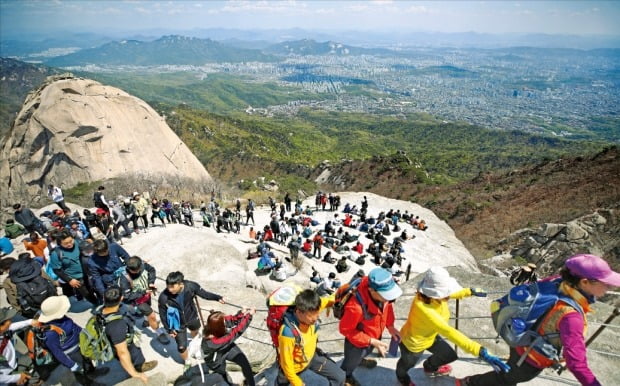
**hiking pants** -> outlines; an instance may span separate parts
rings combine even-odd
[[[79,288],[74,288],[68,283],[61,283],[61,287],[63,294],[68,297],[75,296],[79,300],[85,300],[95,305],[100,303],[99,302],[94,294],[94,291],[91,291],[86,284],[84,279],[76,279],[80,281],[81,285]]]
[[[517,364],[521,356],[511,347],[509,359],[507,362],[511,368],[508,373],[502,372],[497,373],[493,371],[486,373],[467,377],[467,386],[511,386],[516,385],[519,383],[530,381],[541,373],[542,369],[532,366],[526,360],[519,367]]]
[[[433,354],[424,362],[424,369],[427,371],[437,371],[440,366],[453,362],[457,359],[457,355],[450,345],[445,340],[439,336],[437,336],[434,342],[427,350]],[[399,381],[403,384],[408,384],[411,380],[408,374],[408,370],[414,367],[424,353],[424,351],[418,352],[412,352],[407,349],[405,345],[401,342],[399,345],[401,352],[401,356],[396,365],[396,375]]]
[[[330,386],[339,386],[344,385],[345,379],[345,374],[337,365],[337,364],[323,354],[315,351],[315,354],[305,369],[298,373],[299,376],[309,369],[317,374],[327,378]],[[280,367],[278,369],[278,375],[276,381],[276,386],[283,386],[291,384],[285,376]]]
[[[251,366],[247,357],[235,343],[229,351],[224,354],[224,360],[232,362],[240,366],[245,379],[244,385],[251,386],[255,386],[254,375]],[[226,370],[225,362],[223,362],[224,365],[217,369],[213,369],[214,373],[221,374],[224,379],[228,379],[227,375]]]
[[[354,371],[359,365],[363,359],[373,351],[374,347],[372,345],[362,348],[360,348],[353,345],[349,340],[345,338],[344,354],[344,358],[341,364],[341,369],[345,371],[347,379],[348,378],[352,377]]]

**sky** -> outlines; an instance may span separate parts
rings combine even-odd
[[[62,31],[87,32],[136,32],[161,29],[189,30],[202,28],[259,29],[281,29],[296,28],[325,31],[332,30],[437,32],[524,33],[568,34],[575,35],[620,35],[620,1],[406,1],[402,0],[328,1],[311,0],[251,1],[232,0],[228,1],[141,1],[127,0],[105,1],[75,0],[0,0],[0,35],[36,32],[48,33]]]

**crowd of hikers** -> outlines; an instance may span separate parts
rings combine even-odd
[[[308,369],[326,378],[330,385],[360,385],[354,374],[356,367],[377,367],[377,360],[368,357],[375,351],[380,357],[401,350],[394,374],[401,385],[414,385],[409,373],[427,350],[432,354],[421,364],[427,377],[448,376],[458,355],[447,341],[488,363],[494,371],[454,380],[457,386],[512,385],[534,379],[543,369],[564,363],[582,385],[600,385],[587,363],[584,335],[591,304],[613,287],[620,286],[620,276],[599,256],[582,254],[568,258],[559,276],[519,285],[492,305],[494,325],[500,336],[511,346],[507,362],[450,325],[449,299],[488,296],[482,288],[462,288],[443,267],[431,267],[419,283],[406,321],[399,330],[395,325],[394,307],[402,304],[399,282],[405,242],[413,237],[400,228],[405,223],[420,231],[428,230],[426,223],[410,213],[391,210],[370,217],[365,195],[359,209],[347,203],[340,212],[340,196],[318,192],[313,209],[334,212],[332,219],[322,226],[312,217],[313,210],[286,194],[281,205],[269,198],[270,221],[258,232],[254,231],[254,201],[247,201],[244,222],[240,199],[230,208],[221,209],[214,198],[200,205],[199,215],[204,226],[213,226],[217,232],[239,232],[252,221],[249,236],[258,242],[257,252],[248,257],[258,257],[257,274],[269,272],[280,282],[292,275],[270,250],[273,243],[289,246],[288,261],[317,258],[334,265],[339,273],[349,270],[348,260],[363,266],[367,256],[376,264],[367,274],[360,268],[347,283],[341,282],[333,271],[323,278],[315,270],[312,288],[303,289],[286,282],[269,296],[266,322],[278,357],[277,385],[304,385],[301,375]],[[166,289],[157,295],[156,268],[138,256],[129,254],[122,246],[122,237],[145,231],[157,220],[162,226],[175,222],[194,227],[194,215],[190,202],[148,199],[138,192],[111,200],[105,199],[105,187],[99,186],[92,199],[96,209],[72,213],[65,203],[61,188],[50,185],[47,193],[60,209],[36,216],[31,209],[14,204],[14,219],[8,220],[0,244],[2,255],[13,252],[11,240],[23,236],[24,253],[0,259],[0,272],[9,272],[3,286],[10,307],[0,309],[0,384],[42,384],[60,365],[70,370],[82,385],[97,385],[109,369],[104,363],[116,358],[129,376],[147,382],[146,372],[157,366],[157,360],[146,360],[140,347],[143,329],[151,329],[160,345],[174,345],[186,367],[175,385],[206,385],[233,384],[225,368],[227,360],[240,366],[247,386],[256,384],[249,360],[235,342],[249,328],[257,309],[251,306],[231,315],[213,310],[204,320],[197,298],[225,304],[225,298],[184,277],[181,271],[170,272],[165,279]],[[339,365],[317,346],[321,311],[330,308],[338,321],[340,334],[344,337],[344,356]],[[83,327],[68,316],[72,299],[86,301],[92,304],[92,316]],[[370,240],[366,251],[358,238],[361,233]],[[531,294],[546,294],[544,304]],[[17,349],[19,341],[25,342],[26,352]],[[331,251],[344,255],[340,260],[331,257]],[[386,329],[391,343],[381,340]]]

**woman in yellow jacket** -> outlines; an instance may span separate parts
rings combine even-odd
[[[483,297],[487,295],[482,289],[463,288],[449,274],[443,267],[433,267],[426,272],[424,277],[418,286],[418,291],[412,303],[407,320],[400,331],[401,341],[399,345],[401,352],[401,357],[397,363],[396,374],[400,383],[405,386],[414,386],[407,371],[415,366],[426,349],[433,354],[423,364],[424,372],[430,377],[448,375],[451,371],[450,363],[457,359],[456,351],[442,338],[446,338],[464,350],[483,359],[493,366],[496,371],[508,371],[509,367],[498,358],[488,353],[486,349],[448,324],[449,316],[448,299],[459,299],[470,296],[478,296]]]

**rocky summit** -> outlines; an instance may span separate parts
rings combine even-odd
[[[169,127],[163,118],[145,102],[119,89],[101,84],[95,81],[65,74],[49,77],[39,88],[28,95],[1,149],[0,157],[3,161],[0,167],[1,197],[4,206],[12,201],[41,196],[48,183],[70,187],[82,182],[90,182],[126,176],[146,177],[155,173],[162,181],[188,178],[200,183],[211,181],[211,177],[205,168],[187,147]]]

